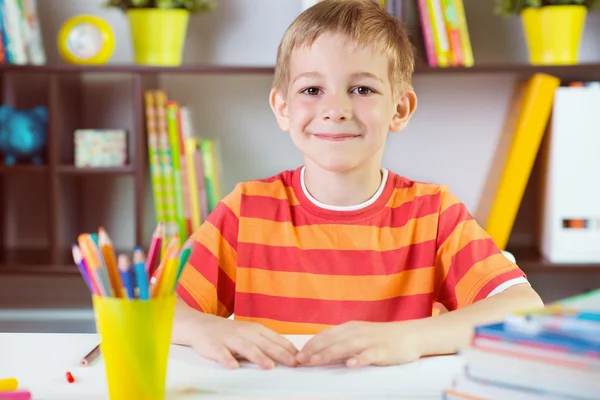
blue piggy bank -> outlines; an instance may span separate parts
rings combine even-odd
[[[45,106],[40,106],[26,110],[16,110],[8,106],[0,106],[0,152],[4,157],[5,164],[9,165],[13,165],[20,159],[29,159],[34,164],[42,164],[44,151],[47,141],[47,131],[48,111]]]

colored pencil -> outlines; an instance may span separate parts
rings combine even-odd
[[[178,282],[181,275],[189,258],[192,249],[188,247],[182,250],[180,255],[179,264],[174,284],[173,289],[174,290],[175,290],[177,282]]]
[[[74,261],[79,271],[83,278],[85,283],[90,291],[95,294],[100,294],[96,286],[95,282],[92,282],[86,265],[80,250],[76,244],[72,244],[72,253]]]
[[[152,236],[145,265],[146,273],[149,277],[154,272],[158,265],[161,257],[161,250],[164,234],[164,224],[161,220],[157,226]]]
[[[100,240],[96,240],[90,239],[95,235],[97,238],[97,234],[89,234],[87,236],[91,241],[90,245],[98,261],[100,274],[103,284],[107,292],[107,296],[111,297],[114,296],[114,291],[111,284],[106,263],[100,248],[98,244]]]
[[[134,251],[133,258],[135,278],[139,293],[139,300],[147,300],[149,297],[149,281],[148,276],[144,262],[144,257],[143,252],[141,248],[137,247]]]
[[[129,299],[135,299],[135,286],[134,281],[133,270],[129,258],[125,254],[120,254],[118,258],[118,267],[125,290]]]
[[[100,354],[100,346],[99,344],[95,347],[87,354],[81,359],[80,364],[82,366],[87,366],[94,362],[99,356]]]
[[[167,246],[158,268],[157,268],[152,277],[150,281],[150,297],[156,297],[161,291],[160,287],[161,277],[163,275],[166,265],[171,257],[171,253],[179,246],[179,238],[178,234],[175,234]]]
[[[96,282],[100,296],[108,296],[108,292],[101,274],[101,265],[94,250],[94,244],[91,238],[86,234],[80,234],[78,237],[78,243],[86,262],[86,266],[88,267],[89,276]]]
[[[111,285],[117,298],[121,298],[124,296],[122,288],[122,284],[120,279],[116,261],[116,257],[113,244],[108,234],[103,227],[100,227],[98,235],[99,239],[99,246],[105,261]]]

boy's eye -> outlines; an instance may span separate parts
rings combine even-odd
[[[318,95],[320,90],[318,88],[314,87],[310,87],[303,90],[302,93],[313,96],[316,95]]]
[[[355,92],[356,94],[363,95],[367,95],[373,93],[373,90],[367,87],[361,86],[356,88],[352,91]]]

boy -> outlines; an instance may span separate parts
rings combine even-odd
[[[241,183],[225,197],[194,236],[195,248],[177,286],[178,299],[172,342],[193,347],[200,354],[231,368],[238,368],[237,354],[266,369],[280,363],[291,367],[299,364],[320,365],[342,360],[349,367],[406,363],[427,355],[454,353],[469,342],[474,326],[496,320],[515,310],[539,307],[544,304],[516,265],[506,258],[458,200],[444,186],[415,182],[381,167],[387,132],[402,132],[416,108],[416,96],[411,87],[414,51],[401,24],[371,0],[324,0],[302,13],[287,30],[279,47],[270,104],[281,129],[287,132],[304,157],[304,166],[265,179]],[[299,351],[281,334],[315,334]],[[449,312],[432,317],[433,302],[442,303]]]

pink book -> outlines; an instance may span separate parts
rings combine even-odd
[[[420,19],[422,30],[426,54],[428,65],[432,67],[437,67],[437,58],[435,50],[432,27],[427,4],[427,0],[418,0],[418,4]]]

